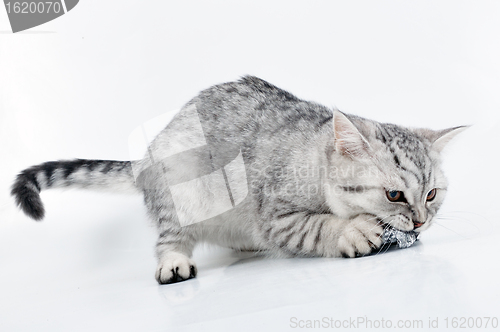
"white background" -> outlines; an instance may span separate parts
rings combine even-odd
[[[372,320],[423,320],[425,328],[430,317],[439,319],[440,328],[454,317],[500,317],[498,195],[498,149],[500,122],[500,1],[489,1],[115,1],[84,0],[65,16],[25,32],[12,35],[5,10],[0,8],[0,331],[101,331],[220,330],[292,330],[291,317],[306,321],[328,317],[343,319],[362,317]],[[200,90],[217,83],[234,80],[245,74],[256,75],[307,99],[379,121],[437,129],[466,124],[474,124],[445,151],[444,166],[450,182],[448,198],[441,211],[443,219],[421,236],[421,241],[411,248],[359,259],[268,259],[245,257],[223,249],[203,247],[194,253],[199,269],[199,278],[178,284],[158,286],[153,278],[156,265],[153,255],[155,232],[147,220],[141,197],[72,191],[48,191],[41,194],[48,212],[43,223],[35,223],[16,210],[7,191],[16,173],[26,167],[49,160],[80,158],[129,160],[128,135],[148,119],[178,109]]]

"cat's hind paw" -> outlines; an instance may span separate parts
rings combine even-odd
[[[190,279],[196,277],[197,273],[197,269],[195,263],[190,258],[183,254],[179,253],[170,252],[161,257],[159,261],[155,277],[159,284],[165,284],[174,283]]]
[[[383,227],[378,222],[374,216],[366,215],[361,215],[350,221],[350,222],[343,230],[338,241],[338,256],[349,258],[364,256],[369,254],[381,247],[382,243],[382,239],[381,236],[383,232]]]

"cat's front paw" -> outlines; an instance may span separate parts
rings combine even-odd
[[[382,241],[381,236],[383,232],[383,228],[375,217],[370,215],[359,215],[359,216],[351,220],[347,226],[343,229],[338,241],[338,252],[339,256],[348,258],[364,256],[371,253],[382,245]]]
[[[183,254],[174,252],[170,252],[161,257],[159,261],[155,277],[159,284],[166,284],[178,282],[193,278],[197,275],[197,269],[195,263],[190,258]]]

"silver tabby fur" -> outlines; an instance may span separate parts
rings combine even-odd
[[[159,283],[171,283],[195,277],[197,270],[191,256],[196,243],[208,242],[240,250],[260,251],[282,256],[356,257],[369,254],[381,248],[384,226],[400,230],[421,232],[429,228],[446,194],[447,182],[440,168],[440,151],[464,126],[440,131],[407,128],[391,124],[384,124],[351,115],[300,99],[256,77],[247,76],[238,81],[217,85],[203,91],[185,106],[151,144],[144,160],[131,162],[88,160],[49,162],[29,168],[20,173],[11,189],[17,203],[33,219],[42,219],[45,213],[38,193],[43,189],[70,186],[142,192],[149,215],[157,226],[159,235],[156,247],[158,262],[156,278]],[[194,107],[201,122],[211,155],[224,157],[234,146],[241,151],[246,171],[246,188],[234,188],[235,192],[248,190],[246,198],[231,210],[197,223],[181,226],[178,214],[193,215],[193,208],[188,201],[175,207],[165,179],[165,167],[152,167],[152,159],[160,160],[175,151],[185,151],[195,135],[191,118],[185,114]],[[402,191],[406,202],[390,202],[385,193],[389,190]],[[201,163],[192,162],[185,166],[190,173],[205,172]],[[427,193],[436,187],[436,199],[427,202]],[[218,198],[212,194],[202,198],[207,205]],[[415,222],[422,225],[415,229]]]

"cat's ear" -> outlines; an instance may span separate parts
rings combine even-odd
[[[470,127],[468,126],[461,126],[457,127],[446,129],[439,131],[438,132],[438,136],[433,143],[432,146],[433,149],[439,152],[441,152],[446,145],[456,136],[468,128]]]
[[[432,145],[432,149],[440,153],[448,143],[456,136],[468,128],[470,126],[460,126],[437,131],[426,129],[417,129],[416,132],[431,141]]]
[[[334,110],[333,121],[335,140],[335,150],[344,155],[357,157],[356,156],[365,156],[370,149],[370,146],[368,142],[354,125],[343,113],[337,110]]]

